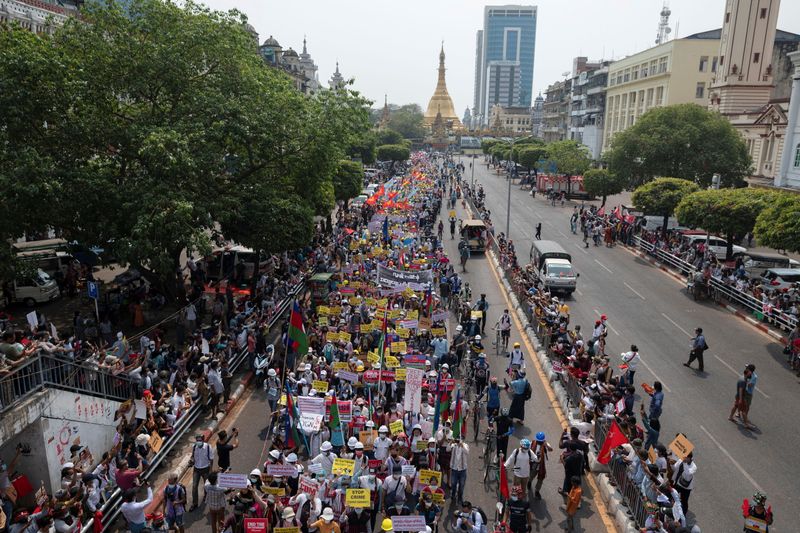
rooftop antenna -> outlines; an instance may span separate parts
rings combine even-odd
[[[669,40],[669,35],[672,31],[669,25],[669,18],[671,14],[671,11],[668,7],[668,3],[665,1],[660,14],[660,19],[658,27],[658,33],[654,44],[659,45],[665,43]]]

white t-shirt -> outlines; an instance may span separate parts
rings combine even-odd
[[[527,450],[527,453],[518,448],[510,454],[505,463],[505,467],[511,469],[513,474],[517,477],[522,478],[526,478],[530,476],[530,461],[538,462],[538,456],[531,450]]]

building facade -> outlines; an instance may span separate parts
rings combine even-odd
[[[280,70],[290,76],[297,90],[305,94],[312,94],[319,90],[320,83],[317,77],[317,67],[307,50],[306,38],[303,42],[303,49],[302,54],[298,54],[291,47],[284,51],[276,39],[271,35],[259,48],[259,53],[268,65]]]
[[[534,137],[542,139],[542,122],[544,99],[540,93],[535,99],[532,109],[531,116],[531,132]]]
[[[615,134],[633,125],[639,117],[652,108],[683,103],[695,103],[705,106],[708,98],[708,90],[718,66],[718,55],[720,39],[720,30],[712,30],[669,41],[612,63],[609,67],[602,147],[602,152],[609,148]]]
[[[530,108],[532,101],[532,90],[537,14],[537,6],[507,5],[503,6],[485,6],[484,11],[484,28],[476,34],[476,46],[475,93],[473,115],[478,115],[482,124],[486,124],[488,112],[498,103],[502,105],[498,92],[490,92],[490,85],[493,75],[495,89],[501,84],[497,67],[501,67],[505,75],[510,74],[512,70],[519,71],[511,76],[519,76],[519,86],[515,102],[518,106]],[[512,84],[508,87],[516,89],[516,85]]]
[[[55,27],[63,24],[69,16],[77,16],[80,3],[76,0],[0,0],[0,23],[16,24],[35,33],[52,33]]]
[[[480,113],[487,117],[495,105],[507,107],[522,107],[521,90],[521,70],[517,61],[490,61],[487,66],[487,71],[485,75],[487,86],[487,109],[483,109]]]
[[[606,88],[611,61],[588,62],[584,61],[576,64],[581,66],[580,72],[574,75],[572,80],[570,106],[570,121],[568,138],[583,144],[589,148],[592,159],[598,160],[602,152],[602,144],[604,129],[604,120],[606,97]]]
[[[783,187],[800,188],[800,51],[792,51],[788,56],[793,66],[792,77],[792,82],[789,105],[787,113],[787,126],[785,132],[785,139],[784,148],[782,152],[780,169],[774,181],[774,186]]]
[[[504,107],[496,104],[492,109],[490,115],[490,124],[493,131],[499,134],[531,134],[531,109],[527,107]]]
[[[541,128],[543,141],[550,142],[564,140],[567,138],[569,121],[570,99],[572,79],[568,79],[554,83],[547,88],[545,92],[545,97],[542,108],[542,123]]]

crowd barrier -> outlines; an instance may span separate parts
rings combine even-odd
[[[140,479],[150,481],[156,476],[160,466],[179,442],[193,426],[207,406],[197,402],[177,421],[170,436],[164,439],[162,446],[158,453],[152,457],[149,466],[141,475]],[[101,509],[102,518],[100,527],[96,527],[92,517],[82,528],[80,533],[93,533],[98,530],[104,532],[110,529],[121,513],[120,509],[122,502],[122,491],[116,487]],[[268,329],[272,329],[278,322],[290,309],[293,300],[305,291],[306,282],[314,272],[308,273],[290,292],[288,296],[280,303],[268,324]],[[229,367],[234,374],[247,359],[247,349],[243,349],[234,355]]]

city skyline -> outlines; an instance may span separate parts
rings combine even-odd
[[[417,103],[424,110],[437,82],[438,53],[443,39],[446,52],[448,88],[459,116],[473,105],[475,74],[475,32],[483,26],[484,6],[508,3],[464,0],[456,6],[450,2],[427,2],[408,0],[401,9],[387,2],[366,2],[359,0],[343,0],[333,3],[306,0],[284,3],[273,0],[207,0],[212,9],[238,9],[247,15],[262,42],[272,34],[284,47],[301,48],[303,37],[307,38],[309,52],[319,67],[319,80],[325,82],[334,73],[337,59],[344,78],[356,77],[356,87],[379,108],[386,93],[391,104]],[[525,3],[537,6],[538,15],[536,51],[532,94],[533,98],[570,69],[575,56],[586,56],[591,60],[622,58],[654,45],[663,0],[539,0]],[[672,35],[684,36],[721,27],[725,0],[694,2],[690,0],[670,0]],[[783,2],[778,19],[778,29],[800,33],[800,3]]]

